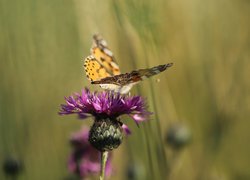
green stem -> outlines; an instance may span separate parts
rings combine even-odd
[[[105,169],[108,156],[108,151],[103,151],[105,152],[101,152],[101,171],[100,180],[104,180],[105,176]]]

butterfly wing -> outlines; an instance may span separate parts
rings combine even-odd
[[[133,71],[129,73],[122,74],[110,77],[108,77],[101,79],[97,81],[93,81],[92,84],[113,84],[119,86],[123,86],[128,85],[132,83],[134,84],[138,82],[144,80],[142,79],[148,78],[155,75],[159,74],[161,72],[165,71],[165,70],[173,65],[173,63],[167,63],[169,64],[159,65],[151,68],[145,69],[141,69]]]
[[[93,44],[91,49],[91,53],[93,57],[94,56],[98,63],[112,76],[120,74],[120,70],[119,67],[115,61],[115,59],[112,52],[108,47],[106,41],[99,35],[94,35],[93,38]]]
[[[110,77],[112,75],[108,72],[107,72],[105,68],[98,62],[94,56],[91,55],[86,58],[84,63],[84,67],[86,74],[87,77],[91,82],[99,80],[106,77]]]

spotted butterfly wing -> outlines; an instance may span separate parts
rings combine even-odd
[[[84,67],[87,77],[91,82],[94,81],[99,80],[103,78],[112,76],[120,74],[120,71],[119,67],[115,61],[113,54],[108,47],[106,41],[99,35],[94,35],[93,38],[93,44],[91,50],[91,55],[86,58],[84,63]]]
[[[103,68],[112,76],[120,74],[120,70],[119,67],[115,61],[115,59],[112,52],[108,47],[106,41],[99,35],[94,35],[93,38],[93,44],[91,49],[91,53],[97,61],[101,66]]]
[[[94,56],[91,55],[89,56],[85,59],[84,66],[87,78],[88,78],[91,82],[99,80],[106,77],[110,77],[111,75],[96,59]]]

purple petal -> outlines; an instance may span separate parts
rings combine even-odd
[[[102,110],[102,108],[100,104],[98,103],[92,103],[95,109],[95,110],[100,111]]]
[[[123,124],[122,127],[122,128],[128,136],[129,134],[130,136],[131,132],[127,125]]]
[[[145,117],[142,116],[138,114],[133,114],[135,115],[131,115],[131,116],[135,122],[136,121],[138,123],[144,121],[145,121]]]
[[[68,161],[68,168],[70,172],[75,172],[77,168],[76,162],[75,161],[73,155],[71,155]]]
[[[79,119],[85,119],[89,116],[83,113],[78,113]]]

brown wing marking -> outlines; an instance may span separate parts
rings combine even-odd
[[[133,71],[129,73],[122,74],[114,76],[101,79],[98,81],[94,81],[90,83],[95,84],[115,84],[121,86],[127,85],[127,84],[136,82],[141,81],[145,78],[148,78],[155,75],[160,73],[161,72],[165,71],[165,70],[173,65],[173,63],[167,63],[169,64],[159,65],[151,68],[145,69],[141,69]]]
[[[138,70],[138,72],[139,76],[143,79],[144,78],[148,78],[152,76],[156,75],[164,71],[168,68],[172,66],[174,64],[172,63],[167,63],[169,64],[160,65],[147,69],[142,69]]]

